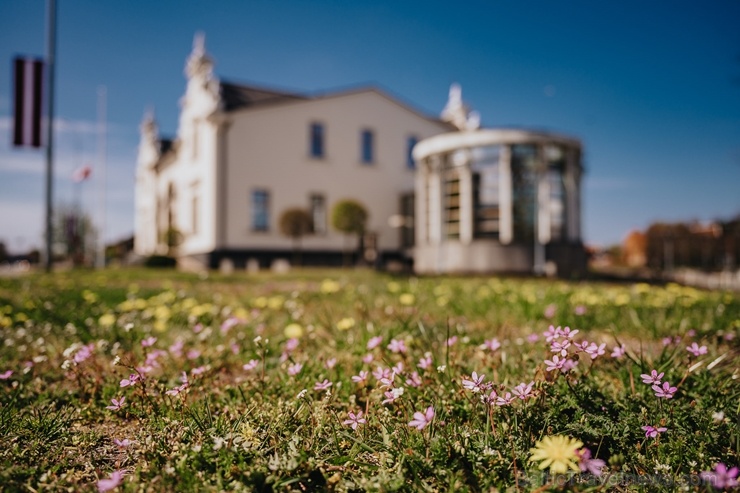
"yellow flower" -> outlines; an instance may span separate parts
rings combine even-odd
[[[336,325],[338,330],[342,330],[343,331],[347,330],[351,328],[355,325],[355,320],[350,317],[349,317],[341,319]]]
[[[106,313],[99,318],[99,325],[105,328],[111,327],[115,322],[116,318],[114,315],[110,313]]]
[[[415,300],[415,296],[409,293],[405,293],[400,295],[399,300],[402,305],[404,305],[409,306],[414,304]]]
[[[340,288],[340,284],[333,280],[329,279],[325,279],[322,283],[320,288],[322,293],[327,294],[338,292]]]
[[[577,450],[583,446],[583,443],[573,438],[562,436],[548,436],[537,442],[536,447],[529,450],[532,454],[529,461],[542,461],[539,465],[539,469],[549,468],[552,473],[565,473],[570,469],[576,471],[580,471],[577,461]]]
[[[292,323],[285,327],[284,331],[284,335],[289,338],[300,338],[303,334],[303,328],[298,323]]]

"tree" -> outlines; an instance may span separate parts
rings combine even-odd
[[[332,213],[332,226],[337,230],[347,235],[355,234],[358,238],[358,249],[359,247],[359,240],[365,232],[368,215],[366,208],[359,202],[351,199],[345,199],[335,204]],[[347,249],[345,249],[345,266],[347,263],[347,258],[348,254]]]
[[[78,206],[63,203],[56,206],[52,231],[55,257],[70,258],[75,266],[89,264],[93,261],[97,239],[97,232],[90,215]]]
[[[282,213],[279,219],[279,228],[282,234],[293,239],[294,263],[300,266],[301,262],[301,238],[311,232],[313,228],[313,223],[310,214],[304,209],[295,207],[287,209]]]

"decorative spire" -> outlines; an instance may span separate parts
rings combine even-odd
[[[142,140],[152,141],[156,141],[159,137],[158,132],[158,127],[155,119],[153,107],[148,107],[145,111],[144,116],[140,125],[140,129]]]
[[[477,130],[480,126],[480,114],[477,112],[470,112],[468,106],[462,101],[462,90],[460,84],[454,82],[450,87],[448,101],[446,105],[441,113],[440,117],[443,121],[451,123],[460,130]]]
[[[200,77],[206,80],[210,79],[212,75],[213,65],[213,61],[207,53],[205,49],[205,35],[201,32],[197,32],[194,37],[193,45],[193,49],[186,62],[185,73],[189,79]]]

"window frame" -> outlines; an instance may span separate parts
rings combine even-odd
[[[309,156],[313,159],[324,159],[326,156],[326,126],[323,122],[313,121],[309,125],[309,139],[308,146]]]
[[[360,162],[364,165],[373,165],[376,161],[375,156],[375,132],[369,128],[363,128],[360,132]]]
[[[270,191],[265,188],[253,188],[250,196],[251,204],[251,232],[265,233],[270,231]],[[262,200],[258,200],[258,197],[262,197]]]

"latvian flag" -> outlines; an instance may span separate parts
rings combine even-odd
[[[14,59],[15,105],[14,117],[15,121],[13,142],[15,146],[41,147],[42,94],[44,64],[42,60],[18,57]]]

